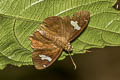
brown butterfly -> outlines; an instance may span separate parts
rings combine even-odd
[[[60,55],[63,49],[64,50],[70,52],[72,51],[72,45],[69,43],[73,40],[84,30],[88,23],[90,17],[90,13],[87,11],[83,11],[79,12],[76,12],[71,19],[69,16],[67,16],[63,18],[62,18],[58,16],[52,16],[45,19],[40,26],[40,29],[34,32],[34,34],[28,38],[31,40],[32,44],[32,46],[31,46],[34,50],[32,54],[32,59],[36,69],[44,69],[50,66]]]

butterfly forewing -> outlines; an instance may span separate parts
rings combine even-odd
[[[71,35],[69,40],[71,41],[75,39],[83,30],[87,27],[89,19],[90,19],[90,13],[87,11],[83,11],[79,12],[76,12],[73,16],[71,20],[71,21],[75,21],[73,22],[77,21],[77,23],[80,28],[79,30],[75,29],[74,29],[70,31]]]
[[[46,24],[45,29],[46,27],[46,31],[51,32],[53,32],[55,35],[53,36],[60,36],[62,40],[62,36],[63,37],[67,38],[65,39],[71,41],[74,39],[84,30],[88,23],[90,17],[90,13],[87,11],[80,11],[82,12],[78,12],[74,13],[73,18],[72,16],[71,20],[69,16],[67,16],[63,18],[56,16],[49,17],[44,20],[43,23]],[[78,30],[75,28],[74,27],[71,23],[71,21],[78,22],[76,24],[81,28]]]
[[[58,16],[51,16],[53,17],[49,17],[44,20],[43,23],[44,25],[46,25],[41,28],[45,28],[43,29],[49,33],[53,33],[54,35],[52,36],[65,37],[67,40],[69,37],[70,35],[71,34],[66,31],[67,30],[69,29],[65,27],[69,26],[67,21],[69,21],[68,19],[65,23],[65,20],[62,18]],[[61,39],[62,39],[62,38],[61,37]]]

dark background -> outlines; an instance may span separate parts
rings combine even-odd
[[[53,65],[48,68],[44,70],[37,70],[33,67],[35,66],[27,66],[17,67],[10,65],[3,70],[0,71],[0,80],[120,80],[120,47],[105,47],[107,48],[99,49],[91,49],[92,52],[90,53],[82,54],[78,55],[74,55],[73,58],[75,61],[77,65],[77,69],[75,70],[74,71],[74,67],[69,57],[61,61],[56,61]]]

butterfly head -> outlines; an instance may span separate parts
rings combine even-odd
[[[72,50],[72,45],[69,44],[71,43],[67,43],[65,47],[65,50],[71,52]]]

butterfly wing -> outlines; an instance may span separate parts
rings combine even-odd
[[[53,36],[58,36],[62,38],[63,37],[67,40],[72,41],[74,39],[84,30],[88,23],[90,17],[90,13],[87,11],[82,11],[75,13],[72,18],[71,20],[69,16],[67,16],[63,18],[56,16],[49,17],[44,20],[43,23],[45,26],[46,27],[42,27],[46,30],[44,31],[51,32],[55,35]],[[80,30],[77,30],[71,23],[71,21],[76,22],[77,22],[77,24],[80,28]]]
[[[48,49],[46,50],[35,50],[32,55],[32,59],[34,64],[37,70],[38,69],[44,69],[48,67],[58,58],[62,51],[62,49],[61,48],[58,48],[49,50]]]
[[[64,27],[66,27],[66,23],[65,23],[64,19],[60,18],[62,17],[56,16],[51,16],[53,17],[49,17],[44,20],[42,24],[45,25],[40,27],[49,33],[51,34],[55,34],[53,35],[55,36],[61,37],[61,40],[64,36],[64,38],[68,39],[70,35],[67,31],[68,29]],[[66,29],[67,29],[67,30],[66,31]]]
[[[71,20],[72,21],[76,22],[77,20],[77,23],[80,28],[78,29],[72,28],[70,31],[69,29],[69,33],[71,33],[69,40],[70,41],[74,40],[87,26],[90,18],[90,13],[87,11],[80,11],[82,12],[78,12],[74,14]],[[74,27],[73,24],[72,27]],[[69,27],[71,27],[70,25]]]
[[[30,39],[32,43],[32,47],[34,50],[34,52],[32,54],[32,59],[34,64],[37,70],[38,69],[44,69],[51,65],[59,56],[61,54],[62,50],[63,49],[59,48],[50,41],[45,38],[40,34],[39,30],[38,29],[35,33],[34,31],[34,34],[28,38]]]

